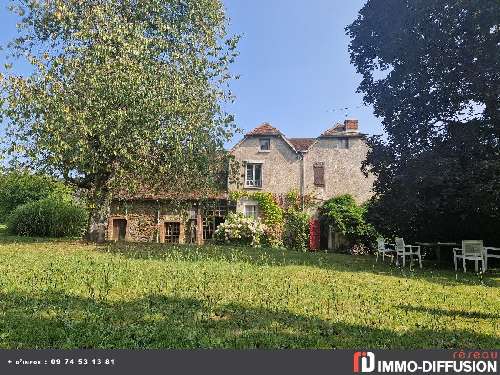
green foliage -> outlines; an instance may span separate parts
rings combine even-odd
[[[320,214],[322,220],[333,227],[334,231],[341,233],[349,241],[354,245],[365,245],[369,246],[375,241],[376,233],[372,225],[366,221],[366,206],[357,204],[351,195],[346,194],[329,199],[320,207]]]
[[[265,225],[265,230],[264,243],[270,247],[277,248],[284,246],[290,249],[306,251],[308,247],[309,227],[309,215],[303,212],[301,207],[303,202],[300,195],[297,191],[292,190],[285,195],[284,199],[280,201],[276,196],[269,192],[258,192],[234,191],[230,193],[230,199],[235,201],[242,198],[247,198],[257,201],[262,215],[262,220]],[[310,197],[305,197],[304,199],[307,205],[310,205]]]
[[[2,291],[0,349],[56,348],[193,349],[205,348],[260,349],[350,348],[366,346],[377,349],[457,348],[466,349],[490,349],[498,345],[498,313],[500,306],[498,295],[498,274],[488,273],[480,277],[471,272],[466,274],[434,269],[400,269],[383,262],[376,263],[372,257],[353,257],[340,254],[308,253],[262,248],[149,244],[113,244],[98,247],[77,242],[21,242],[11,237],[0,237],[0,268]]]
[[[255,247],[259,247],[265,232],[265,226],[262,225],[259,220],[250,217],[246,217],[238,213],[229,213],[224,222],[218,226],[214,234],[214,238],[218,243],[222,243],[242,245],[247,245]]]
[[[23,204],[40,200],[48,197],[52,197],[59,200],[68,201],[72,199],[72,190],[66,186],[61,182],[54,179],[48,176],[39,174],[33,174],[23,171],[13,171],[0,176],[0,221],[4,221],[11,212],[18,206]]]
[[[281,247],[283,244],[283,223],[284,225],[283,211],[274,195],[269,192],[253,192],[240,191],[236,192],[232,192],[230,197],[233,201],[245,197],[257,201],[262,214],[262,221],[265,226],[265,231],[266,235],[264,239],[265,244],[271,247]]]
[[[366,170],[376,174],[375,196],[368,213],[371,221],[386,236],[395,235],[402,236],[411,241],[457,241],[467,238],[479,238],[492,245],[500,243],[500,131],[500,59],[498,54],[500,1],[495,0],[473,1],[438,0],[427,1],[369,0],[361,10],[359,16],[347,29],[351,42],[350,46],[351,60],[363,78],[358,90],[364,94],[365,102],[374,106],[375,112],[382,120],[386,136],[369,138],[370,151],[365,164]]]
[[[309,222],[310,216],[305,212],[294,209],[288,209],[285,213],[283,240],[285,248],[302,251],[307,251],[309,238]]]
[[[70,201],[63,201],[53,197],[49,197],[44,199],[19,206],[9,215],[7,222],[8,231],[13,234],[24,236],[41,237],[72,237],[81,236],[87,223],[88,216],[86,210],[82,207],[75,204]]]
[[[234,76],[228,69],[236,56],[237,37],[228,36],[226,29],[228,22],[220,0],[149,0],[145,2],[113,0],[91,1],[72,0],[38,1],[15,0],[13,8],[19,15],[19,34],[9,50],[14,57],[24,56],[34,69],[28,78],[10,72],[0,79],[0,93],[3,100],[0,110],[7,128],[7,146],[12,157],[36,167],[42,167],[62,176],[68,181],[87,191],[92,205],[92,224],[103,224],[110,195],[116,189],[137,189],[141,184],[153,189],[182,188],[208,194],[218,187],[228,156],[224,151],[224,143],[230,139],[235,127],[232,116],[223,110],[223,105],[234,100],[228,84]]]

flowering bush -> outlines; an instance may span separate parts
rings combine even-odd
[[[224,223],[220,224],[214,233],[214,238],[217,242],[224,243],[247,245],[255,247],[259,247],[266,228],[260,221],[250,217],[246,217],[238,213],[229,213]]]

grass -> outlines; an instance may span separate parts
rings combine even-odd
[[[75,241],[48,241],[1,236],[0,241],[0,348],[360,348],[495,348],[500,340],[500,302],[499,273],[482,276],[427,268],[423,270],[400,269],[388,264],[375,263],[372,256],[358,257],[336,254],[287,252],[278,250],[234,248],[209,246],[203,247],[144,245],[88,245]]]

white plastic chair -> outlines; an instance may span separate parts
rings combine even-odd
[[[421,253],[420,246],[414,245],[405,245],[403,238],[395,238],[396,256],[396,265],[399,265],[399,257],[402,257],[403,267],[405,266],[406,257],[409,256],[411,261],[415,255],[418,257],[419,263],[420,268],[422,268],[422,258]]]
[[[479,261],[481,261],[481,267],[483,273],[485,269],[485,252],[482,240],[462,240],[462,248],[453,248],[455,270],[457,271],[458,267],[458,259],[462,259],[463,267],[464,272],[466,272],[466,260],[474,260],[475,264],[475,271],[478,272],[479,271],[478,266]]]
[[[378,262],[379,255],[382,254],[382,258],[384,262],[385,258],[386,253],[387,254],[391,255],[391,263],[392,261],[392,256],[395,252],[394,248],[394,244],[390,244],[386,243],[384,238],[379,237],[377,240],[376,258],[376,262]],[[393,248],[388,248],[388,246],[390,246]]]
[[[495,258],[500,259],[500,248],[494,247],[484,247],[484,271],[486,271],[488,267],[488,258]],[[497,250],[499,253],[494,254]]]

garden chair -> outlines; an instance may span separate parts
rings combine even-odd
[[[466,272],[466,260],[474,260],[475,264],[475,271],[478,272],[478,264],[481,260],[482,272],[484,272],[485,268],[485,256],[483,242],[482,240],[462,240],[462,248],[453,248],[454,259],[455,271],[457,271],[458,265],[457,263],[458,259],[462,259],[463,267],[464,272]]]
[[[385,256],[388,253],[391,257],[391,261],[392,263],[393,254],[395,253],[394,246],[395,245],[391,244],[385,243],[385,239],[380,237],[377,240],[376,258],[376,262],[378,262],[379,255],[382,254],[382,258],[384,262]],[[388,246],[390,246],[393,248],[388,248]]]
[[[414,245],[405,245],[403,238],[395,238],[396,258],[396,265],[399,265],[399,257],[402,257],[403,267],[405,266],[405,261],[407,256],[409,256],[411,261],[415,255],[418,257],[419,263],[420,268],[422,268],[422,258],[421,253],[420,246]]]
[[[500,253],[500,248],[492,247],[484,247],[484,269],[482,270],[486,271],[488,267],[488,258],[495,258],[500,259]],[[493,253],[497,251],[499,252],[499,253]]]

